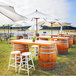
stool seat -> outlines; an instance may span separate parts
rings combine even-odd
[[[12,51],[11,54],[20,54],[20,51]]]
[[[38,47],[38,45],[32,45],[32,47]]]
[[[20,55],[25,56],[31,55],[31,52],[25,52]]]

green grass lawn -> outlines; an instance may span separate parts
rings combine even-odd
[[[71,48],[70,47],[68,51],[70,52],[66,55],[59,55],[57,56],[57,60],[56,69],[53,71],[42,71],[39,66],[38,61],[38,59],[35,60],[34,58],[34,61],[36,70],[35,71],[32,69],[30,69],[30,76],[51,76],[58,75],[56,76],[62,75],[60,76],[65,75],[76,75],[76,44],[72,46],[74,47]],[[4,42],[0,42],[0,76],[23,76],[27,75],[27,72],[21,71],[21,73],[20,74],[16,73],[15,74],[15,69],[11,67],[9,71],[8,70],[8,65],[10,53],[12,51],[13,47],[12,43],[11,45],[10,43],[10,48],[8,48],[8,45],[6,41],[2,41]]]

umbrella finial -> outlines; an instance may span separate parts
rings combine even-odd
[[[37,12],[38,12],[37,8],[36,11]]]

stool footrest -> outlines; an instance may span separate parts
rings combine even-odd
[[[22,69],[20,70],[28,71],[28,70],[20,68]]]

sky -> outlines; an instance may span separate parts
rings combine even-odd
[[[55,16],[57,18],[61,19],[66,22],[71,22],[72,24],[72,25],[76,26],[76,20],[75,22],[76,18],[76,0],[1,0],[0,1],[3,1],[1,2],[5,1],[6,3],[10,3],[10,5],[14,6],[16,12],[21,15],[25,16],[30,13],[35,11],[37,9],[41,12],[46,13],[44,14],[49,14],[51,17],[52,15]]]
[[[71,22],[73,26],[74,25],[76,28],[76,0],[66,0],[71,4],[69,14],[69,22]]]

